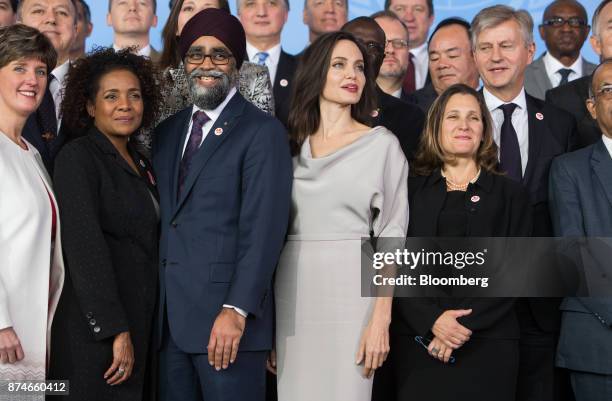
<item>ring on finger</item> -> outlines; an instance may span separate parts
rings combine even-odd
[[[439,350],[438,349],[434,347],[433,349],[432,347],[431,353],[434,354],[438,354],[439,352]]]

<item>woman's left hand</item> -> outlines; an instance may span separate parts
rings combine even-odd
[[[383,319],[378,319],[374,316],[365,329],[362,335],[356,362],[358,364],[364,363],[363,376],[369,378],[373,376],[375,369],[381,367],[388,355],[390,349],[389,342],[389,327],[390,321]]]
[[[428,346],[428,350],[431,356],[445,363],[449,362],[453,349],[447,346],[446,343],[437,337],[434,337]]]

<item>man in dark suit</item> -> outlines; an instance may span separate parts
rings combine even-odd
[[[136,54],[150,58],[155,64],[160,60],[161,54],[150,45],[150,31],[152,27],[156,27],[158,22],[156,14],[156,0],[109,0],[108,4],[107,25],[112,27],[114,35],[113,43],[113,47],[118,50],[130,47],[136,47]]]
[[[550,195],[552,219],[556,235],[572,237],[612,237],[612,60],[607,59],[593,73],[592,94],[588,101],[587,106],[593,118],[598,122],[603,135],[596,143],[572,153],[560,156],[553,163],[551,170]],[[577,401],[609,401],[612,381],[612,300],[608,298],[566,298],[561,306],[563,318],[557,356],[557,365],[571,370],[571,381]],[[603,265],[609,264],[609,251],[603,255]],[[603,282],[607,278],[600,274],[597,279]],[[593,256],[597,253],[587,252]]]
[[[571,116],[554,107],[526,94],[523,86],[526,66],[532,61],[535,48],[532,35],[533,21],[526,11],[499,5],[486,8],[478,13],[472,22],[472,40],[475,61],[484,85],[483,94],[493,120],[494,138],[499,147],[500,167],[509,177],[521,183],[528,189],[533,210],[533,236],[550,236],[552,232],[547,195],[549,169],[553,158],[572,149],[575,133],[575,123]],[[555,390],[562,391],[563,383],[556,374],[553,362],[559,326],[558,299],[525,299],[516,303],[521,327],[521,344],[519,378],[516,400],[556,401],[564,397]]]
[[[289,0],[284,0],[272,3],[267,0],[256,0],[252,1],[238,0],[238,16],[245,30],[247,42],[247,60],[267,67],[273,87],[275,110],[275,115],[286,127],[290,106],[291,90],[294,75],[298,62],[296,57],[285,52],[281,47],[281,32],[287,20],[289,9]]]
[[[591,116],[586,107],[586,101],[589,97],[588,93],[591,80],[591,75],[574,80],[565,85],[549,90],[546,94],[546,101],[551,103],[573,115],[578,124],[578,128],[577,147],[580,148],[595,143],[601,136],[601,132],[597,123]],[[612,0],[603,0],[594,12],[592,20],[592,34],[590,42],[593,49],[603,60],[612,57],[612,34],[607,28],[608,21],[612,20]]]
[[[413,159],[421,136],[425,118],[423,113],[415,106],[394,97],[384,92],[377,85],[378,109],[373,111],[374,125],[382,125],[394,133],[398,138],[407,160]],[[384,31],[372,17],[358,17],[345,24],[341,30],[352,33],[360,41],[365,45],[368,51],[369,61],[373,67],[374,74],[378,74],[385,56],[384,49],[386,41]]]
[[[289,217],[292,171],[287,134],[279,121],[247,102],[236,90],[237,74],[245,56],[245,33],[238,19],[221,9],[208,8],[193,16],[182,30],[179,45],[195,104],[170,117],[156,128],[153,161],[157,173],[161,212],[160,269],[160,371],[161,399],[168,401],[265,400],[265,368],[268,351],[272,348],[273,326],[272,278],[283,244]]]
[[[580,56],[580,52],[589,32],[587,12],[581,4],[575,0],[556,0],[547,6],[544,12],[542,23],[539,27],[539,32],[546,45],[547,50],[543,55],[528,66],[525,75],[525,89],[530,95],[544,100],[546,91],[554,87],[558,87],[581,77],[591,75],[595,65],[587,61]]]
[[[37,29],[42,32],[48,37],[57,53],[58,57],[56,66],[49,76],[48,83],[43,100],[38,110],[29,116],[23,131],[23,136],[39,151],[45,166],[49,173],[53,173],[54,159],[64,143],[67,136],[66,130],[61,123],[61,104],[63,100],[65,81],[70,65],[70,50],[76,35],[76,13],[75,0],[21,0],[18,7],[18,22]]]
[[[429,64],[429,70],[431,78],[431,83],[410,95],[408,101],[418,105],[426,114],[438,95],[455,83],[463,83],[475,89],[479,86],[479,74],[475,64],[471,48],[470,37],[470,24],[465,20],[453,17],[444,20],[439,23],[432,34],[428,44]]]

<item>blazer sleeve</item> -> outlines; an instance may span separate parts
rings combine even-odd
[[[96,340],[102,340],[128,330],[128,324],[123,306],[120,299],[110,252],[105,240],[100,222],[99,187],[99,175],[89,153],[82,147],[67,145],[56,159],[54,178],[62,225],[62,240],[67,268],[73,284],[75,295],[80,305],[84,320]],[[95,324],[89,323],[95,320]]]
[[[550,172],[549,189],[549,199],[551,216],[554,232],[556,236],[564,237],[569,236],[585,236],[585,231],[580,211],[581,207],[577,189],[573,178],[567,169],[562,158],[558,158],[553,160]]]
[[[8,306],[8,296],[3,282],[0,276],[0,330],[5,328],[12,327],[13,325]]]
[[[272,279],[284,241],[288,225],[290,209],[292,177],[292,165],[286,131],[277,119],[267,118],[254,134],[245,156],[242,171],[242,196],[239,225],[237,265],[224,303],[241,309],[260,318],[271,287]]]

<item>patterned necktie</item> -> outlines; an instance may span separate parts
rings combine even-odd
[[[179,167],[179,181],[177,199],[179,198],[183,188],[185,180],[188,174],[191,162],[194,156],[202,144],[203,132],[202,127],[211,119],[202,111],[196,111],[193,115],[193,120],[191,132]]]
[[[256,54],[257,60],[257,64],[264,66],[266,65],[265,62],[268,57],[269,57],[269,53],[265,52],[259,52],[257,53]]]
[[[55,105],[52,94],[49,87],[55,77],[51,74],[49,74],[48,82],[43,99],[36,113],[37,120],[42,130],[42,138],[47,142],[53,141],[57,135],[57,125],[58,125]]]
[[[405,77],[403,83],[403,89],[406,94],[413,93],[416,89],[415,67],[414,62],[414,55],[411,53],[409,53],[409,61]]]
[[[560,74],[562,78],[559,85],[560,86],[568,83],[568,79],[569,75],[573,72],[573,70],[565,68],[562,68],[557,71]]]
[[[498,107],[504,112],[504,120],[501,128],[500,149],[500,166],[501,170],[507,173],[508,177],[518,182],[520,182],[522,178],[522,170],[520,149],[516,132],[512,124],[512,115],[517,106],[515,103],[507,103]]]

